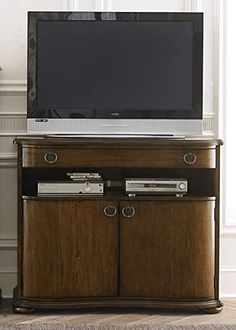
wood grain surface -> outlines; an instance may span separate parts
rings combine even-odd
[[[118,220],[117,216],[110,218],[105,216],[103,210],[106,205],[115,205],[113,201],[31,201],[24,201],[24,224],[23,279],[23,295],[27,297],[42,297],[47,298],[94,296],[114,296],[118,294],[118,264],[117,257]]]
[[[174,149],[168,148],[159,150],[158,148],[154,149],[146,148],[121,148],[118,150],[115,148],[97,148],[96,146],[93,148],[80,148],[79,146],[76,148],[34,148],[23,148],[23,167],[106,167],[154,167],[177,168],[215,168],[215,149],[198,149],[194,148],[184,149]],[[196,154],[197,158],[196,162],[191,165],[184,163],[184,155],[189,152]],[[53,164],[49,164],[45,162],[44,157],[47,152],[53,152],[57,154],[57,161]]]
[[[131,202],[122,202],[122,207],[133,206],[136,212],[133,218],[121,218],[120,249],[120,296],[133,296],[167,298],[177,299],[184,298],[214,298],[214,202],[187,202],[181,201],[175,202],[161,201],[133,201]]]

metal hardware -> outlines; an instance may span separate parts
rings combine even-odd
[[[130,193],[129,192],[128,197],[135,197],[137,195],[134,193]]]
[[[51,151],[48,152],[47,152],[44,154],[44,158],[45,162],[49,164],[53,164],[56,163],[56,162],[58,158],[56,153]]]
[[[112,205],[107,205],[109,206],[104,207],[104,214],[108,217],[113,217],[115,216],[117,212],[117,208],[116,207]]]
[[[130,218],[134,216],[135,214],[135,208],[132,206],[128,206],[123,208],[122,209],[122,215],[127,218]]]
[[[192,152],[189,152],[185,154],[184,157],[184,162],[189,165],[191,165],[195,163],[196,163],[197,159],[197,155],[196,154]]]

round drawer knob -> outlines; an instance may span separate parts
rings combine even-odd
[[[189,165],[191,165],[195,163],[196,163],[197,159],[197,157],[195,153],[189,152],[188,154],[187,152],[184,156],[184,162]]]
[[[104,208],[104,214],[109,217],[113,217],[115,216],[117,212],[117,208],[115,206],[111,205],[107,206]]]
[[[56,153],[54,152],[49,151],[51,152],[46,152],[44,155],[44,159],[46,163],[51,164],[52,164],[56,163],[57,159],[58,158]]]
[[[135,214],[135,208],[132,206],[126,206],[128,207],[124,207],[122,210],[122,215],[127,218],[130,218],[134,216]]]

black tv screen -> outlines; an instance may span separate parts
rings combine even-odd
[[[106,13],[52,13],[30,13],[29,18],[28,109],[28,118],[54,117],[63,118],[111,118],[119,110],[119,118],[202,118],[202,14],[170,13]]]
[[[120,109],[148,110],[192,109],[193,102],[192,98],[193,78],[193,22],[116,22],[46,21],[38,21],[37,82],[37,107],[44,109]]]

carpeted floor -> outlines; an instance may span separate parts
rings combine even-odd
[[[196,311],[192,312],[174,311],[133,309],[89,310],[65,311],[61,312],[57,311],[38,312],[33,314],[27,315],[14,314],[11,309],[10,304],[3,303],[0,315],[0,329],[9,330],[22,329],[27,330],[31,329],[40,330],[66,330],[120,330],[122,329],[127,330],[183,330],[188,329],[193,330],[197,329],[201,330],[210,329],[208,330],[236,329],[236,300],[226,300],[222,313],[211,315],[203,314]]]

